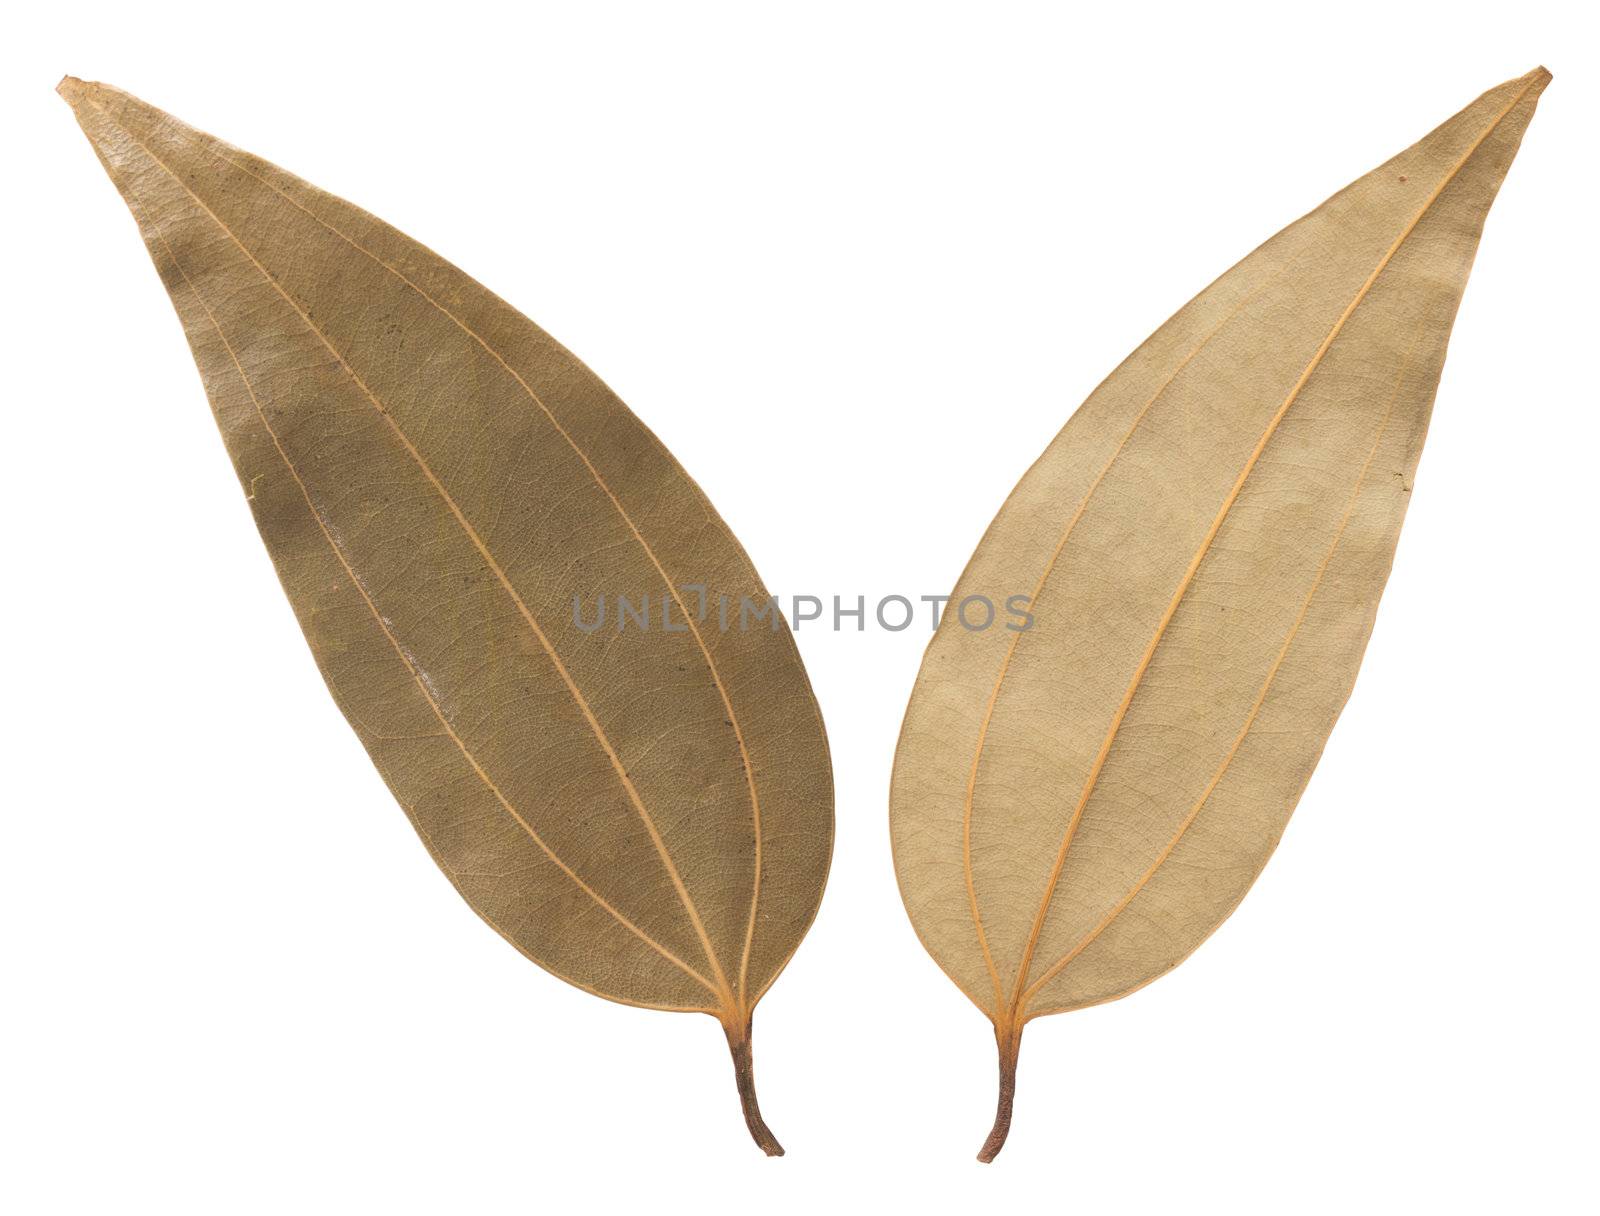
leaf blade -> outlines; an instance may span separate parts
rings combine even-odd
[[[1181,310],[1096,390],[1011,495],[953,593],[997,599],[1032,586],[1035,629],[1003,639],[942,627],[924,660],[897,753],[891,813],[903,897],[928,950],[970,997],[988,970],[997,999],[978,1000],[1004,1042],[1029,1019],[1123,996],[1174,967],[1232,911],[1267,860],[1351,687],[1392,556],[1452,321],[1485,215],[1549,76],[1541,69],[1495,90],[1262,246]],[[1374,489],[1371,468],[1394,472]]]
[[[766,599],[750,561],[702,494],[656,439],[570,353],[445,261],[373,218],[114,89],[67,80],[62,90],[137,220],[179,312],[259,527],[331,691],[440,866],[479,914],[526,955],[572,984],[625,1003],[714,1013],[748,1049],[749,1012],[792,954],[815,914],[832,849],[832,781],[820,716],[788,632],[713,633],[684,600],[686,587]],[[616,637],[585,633],[562,611],[573,597],[595,590],[655,593],[664,625],[622,648]]]

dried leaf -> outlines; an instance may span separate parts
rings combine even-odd
[[[1261,246],[1177,313],[1092,394],[1012,493],[978,547],[951,600],[1032,593],[1032,628],[970,631],[948,613],[925,656],[898,747],[891,800],[893,844],[903,899],[923,943],[947,974],[994,1022],[1001,1061],[1001,1109],[980,1160],[997,1154],[1008,1129],[1019,1038],[1028,1020],[1122,997],[1175,967],[1229,915],[1267,861],[1350,692],[1394,552],[1456,310],[1487,212],[1550,75],[1542,69],[1490,91],[1432,133]]]
[[[435,859],[472,908],[526,956],[576,986],[626,1004],[713,1014],[724,1025],[751,1134],[769,1154],[782,1153],[756,1108],[750,1061],[750,1012],[792,955],[814,916],[831,860],[832,776],[818,709],[788,630],[717,628],[717,597],[765,603],[767,593],[736,540],[671,455],[589,370],[529,321],[436,255],[370,215],[117,90],[67,78],[60,89],[131,209],[181,318],[232,459],[278,573],[332,693]],[[602,593],[655,604],[650,629],[575,628],[574,597],[592,614]]]

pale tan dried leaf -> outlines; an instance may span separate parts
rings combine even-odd
[[[1122,997],[1176,966],[1229,915],[1266,863],[1350,692],[1391,563],[1453,321],[1487,212],[1550,75],[1542,69],[1492,90],[1422,140],[1268,241],[1181,309],[1091,395],[1012,493],[978,547],[951,600],[1032,593],[1032,629],[970,631],[948,613],[925,656],[898,746],[891,799],[893,845],[902,894],[921,940],[947,974],[994,1022],[1001,1055],[1002,1107],[982,1159],[997,1153],[1009,1122],[1018,1041],[1027,1020]]]
[[[67,78],[60,89],[133,213],[182,321],[230,454],[281,580],[332,693],[438,864],[473,908],[525,955],[570,983],[617,1001],[660,1009],[706,1011],[724,1024],[751,1133],[768,1153],[782,1152],[755,1108],[749,1045],[750,1012],[794,952],[817,910],[833,841],[831,770],[818,709],[788,630],[720,630],[703,605],[767,596],[740,545],[672,456],[587,368],[524,317],[439,257],[365,212],[113,88]],[[624,633],[574,627],[575,595],[592,615],[598,594],[668,602],[674,625]]]

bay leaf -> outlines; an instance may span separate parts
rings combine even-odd
[[[979,1159],[992,1160],[1008,1133],[1022,1028],[1035,1018],[1121,998],[1174,968],[1233,911],[1270,857],[1352,687],[1394,553],[1453,323],[1486,215],[1550,75],[1540,69],[1493,89],[1418,142],[1267,241],[1173,316],[1090,396],[1013,491],[977,548],[922,663],[897,748],[891,797],[892,846],[903,899],[924,947],[993,1024],[1000,1057],[1000,1110]],[[1031,628],[969,629],[955,609],[971,596],[1002,604],[1015,594],[1030,595]]]
[[[720,629],[715,605],[768,599],[744,550],[695,484],[654,436],[584,365],[523,316],[438,256],[372,216],[115,88],[66,78],[59,88],[133,214],[181,320],[234,466],[278,574],[330,690],[440,868],[477,913],[528,958],[575,986],[628,1005],[709,1013],[723,1024],[750,1133],[769,1155],[783,1152],[756,1106],[750,1043],[751,1013],[809,929],[829,870],[833,824],[831,767],[819,711],[788,629]],[[652,603],[650,628],[590,628],[600,596]]]

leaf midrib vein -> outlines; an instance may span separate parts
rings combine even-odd
[[[200,199],[182,178],[129,129],[91,98],[90,103],[110,122],[118,128],[177,184],[245,256],[266,281],[292,308],[308,328],[330,352],[371,403],[421,470],[509,596],[538,641],[580,710],[644,825],[715,975],[717,983],[708,987],[730,1006],[735,1005],[731,989],[693,901],[654,822],[604,730],[537,621],[498,563],[437,477],[386,408],[304,310],[272,276],[226,223]],[[463,753],[508,812],[548,854],[598,901],[631,926],[558,859],[527,822],[504,797],[462,744]],[[456,736],[423,682],[421,676],[402,649],[401,655],[443,724]],[[648,941],[681,966],[687,965],[646,936]],[[379,615],[380,626],[393,643],[400,645]],[[302,481],[291,462],[288,466],[298,482]],[[690,973],[705,984],[705,978],[691,968]],[[340,561],[354,577],[341,552]],[[313,505],[320,526],[326,527]]]
[[[739,999],[745,1003],[748,968],[757,920],[763,862],[763,833],[759,794],[747,742],[729,693],[697,623],[654,550],[591,459],[536,391],[497,349],[442,302],[385,259],[244,164],[189,135],[185,128],[177,128],[177,134],[198,150],[225,163],[265,187],[388,272],[452,322],[497,362],[544,415],[582,464],[598,488],[605,495],[666,586],[702,655],[734,732],[751,805],[754,844],[752,894],[739,973]]]
[[[482,783],[548,858],[574,884],[639,939],[716,995],[716,986],[667,947],[649,935],[584,882],[540,836],[501,791],[451,725],[417,667],[395,635],[330,530],[307,487],[267,417],[253,385],[225,331],[159,228],[144,217],[130,189],[128,198],[143,226],[157,237],[228,354],[263,427],[299,491],[327,544],[420,692],[447,737],[451,739]]]
[[[1021,1008],[1025,1010],[1043,988],[1102,934],[1119,917],[1161,869],[1198,818],[1230,768],[1254,726],[1292,646],[1302,628],[1353,517],[1368,476],[1390,424],[1413,353],[1427,318],[1420,322],[1399,368],[1388,402],[1332,540],[1298,612],[1269,669],[1260,689],[1229,749],[1199,797],[1156,858],[1125,895],[1071,949],[1047,969],[1023,994]]]
[[[1109,727],[1072,812],[1024,949],[1013,994],[1010,1016],[1013,1020],[1020,1014],[1034,954],[1073,839],[1085,807],[1094,790],[1120,727],[1171,621],[1190,586],[1203,559],[1274,433],[1321,363],[1337,337],[1407,239],[1471,158],[1536,83],[1530,79],[1462,153],[1388,248],[1334,324],[1285,398],[1249,457],[1184,574],[1143,655]]]
[[[1230,311],[1193,346],[1143,405],[1089,486],[1063,530],[1038,579],[1029,601],[1035,607],[1067,544],[1099,488],[1157,402],[1205,347],[1257,297],[1284,273],[1283,267],[1241,298]],[[1024,632],[1015,632],[1011,637],[984,710],[965,789],[962,828],[963,869],[969,903],[980,946],[994,986],[997,1017],[1003,1016],[1004,1000],[1001,981],[982,922],[972,860],[972,834],[977,781],[990,727],[1001,692]]]

